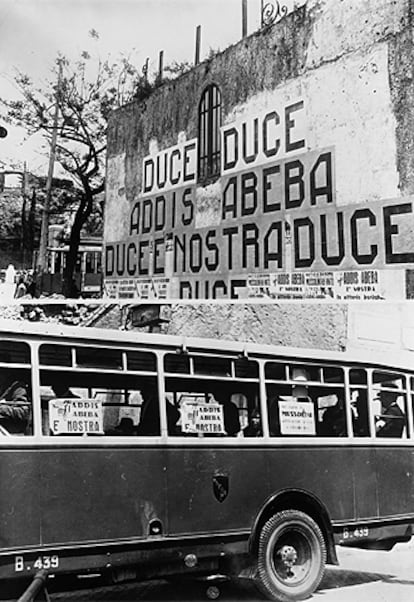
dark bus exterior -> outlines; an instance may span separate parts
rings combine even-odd
[[[414,523],[413,434],[414,365],[409,352],[395,355],[391,366],[388,354],[331,352],[161,335],[9,322],[0,322],[0,383],[16,381],[26,388],[28,413],[24,427],[11,433],[0,420],[0,579],[29,577],[41,569],[52,575],[100,573],[115,581],[185,575],[233,574],[253,580],[269,599],[304,600],[320,585],[326,563],[337,563],[335,544],[388,550],[397,542],[410,540]],[[379,403],[393,397],[393,416]],[[394,423],[387,435],[383,423]],[[1,393],[0,407],[8,402]]]

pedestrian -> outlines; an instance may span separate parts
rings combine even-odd
[[[23,297],[27,294],[27,290],[24,277],[25,276],[21,275],[18,280],[18,281],[14,296],[16,299],[19,298]]]

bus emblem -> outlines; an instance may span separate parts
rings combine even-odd
[[[216,498],[219,502],[223,502],[227,496],[229,491],[229,477],[226,475],[214,475],[213,478],[213,488],[214,494]]]

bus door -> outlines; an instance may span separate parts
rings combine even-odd
[[[172,441],[167,450],[168,531],[170,535],[177,535],[225,532],[244,529],[253,522],[255,514],[265,498],[264,492],[268,482],[264,449],[260,446],[262,429],[261,423],[257,364],[247,360],[240,362],[222,358],[208,358],[165,355],[166,386],[166,400],[168,431]],[[246,445],[246,441],[257,442],[257,446]],[[179,375],[171,376],[175,372],[183,372]]]
[[[155,354],[131,351],[126,353],[112,349],[43,345],[40,351],[40,362],[71,365],[73,351],[78,368],[74,370],[61,366],[60,370],[41,369],[43,435],[48,437],[48,446],[42,457],[43,494],[42,532],[44,544],[71,542],[127,540],[145,538],[166,523],[164,455],[159,442],[160,429]]]

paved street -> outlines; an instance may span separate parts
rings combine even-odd
[[[315,602],[411,602],[414,598],[414,542],[407,544],[398,544],[392,552],[379,552],[343,549],[338,549],[341,564],[340,568],[329,567],[319,590],[309,599]],[[152,583],[120,585],[108,588],[91,588],[60,593],[52,593],[51,602],[113,602],[154,601],[162,602],[177,601],[190,602],[207,601],[206,588],[202,583],[169,583],[164,580]],[[258,602],[261,598],[237,583],[225,583],[220,585],[221,590],[219,599],[223,602],[239,601]],[[5,600],[1,594],[0,599]]]

